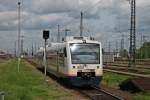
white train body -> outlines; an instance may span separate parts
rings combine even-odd
[[[99,85],[99,84],[101,81],[103,75],[102,60],[102,52],[101,43],[87,37],[66,37],[66,40],[62,43],[52,43],[50,47],[47,48],[47,50],[48,60],[50,61],[48,65],[53,66],[53,65],[57,67],[56,70],[63,75],[62,77],[66,79],[67,82],[75,86],[82,86],[95,85]],[[53,64],[55,61],[56,65]]]

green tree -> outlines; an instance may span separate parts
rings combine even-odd
[[[146,42],[141,46],[142,47],[138,49],[137,52],[137,58],[144,59],[150,58],[150,42]]]
[[[120,50],[120,56],[126,58],[128,57],[128,52],[125,48],[124,50]]]

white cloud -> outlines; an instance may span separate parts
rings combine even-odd
[[[0,22],[5,22],[8,21],[6,22],[10,21],[17,20],[17,12],[15,11],[7,11],[3,12],[0,12]]]
[[[90,31],[95,36],[100,37],[105,40],[110,40],[109,34],[115,35],[118,31],[125,32],[129,32],[130,22],[130,6],[128,1],[126,0],[21,0],[22,4],[21,5],[21,24],[22,34],[27,33],[24,35],[29,35],[34,37],[36,33],[41,34],[41,30],[46,29],[44,28],[53,30],[53,34],[57,34],[57,25],[60,24],[62,29],[66,28],[70,28],[71,30],[70,34],[76,34],[76,36],[79,32],[80,12],[81,11],[86,11],[84,14],[84,31],[86,35],[90,35]],[[18,35],[13,33],[17,33],[17,27],[18,23],[17,16],[17,4],[18,0],[0,0],[0,37],[1,41],[4,40],[5,34],[11,34],[16,35]],[[148,0],[137,0],[137,27],[138,31],[137,32],[149,33],[150,29],[150,25],[149,27],[150,22],[149,18],[150,14],[149,9],[150,11],[150,1]],[[116,39],[121,37],[117,35],[119,37],[114,37],[110,39],[112,39]],[[0,43],[0,46],[4,44]],[[4,33],[4,36],[1,35]],[[40,37],[37,38],[40,40]],[[64,33],[62,30],[62,34]],[[97,33],[102,33],[100,34]]]
[[[76,0],[72,0],[70,3],[70,0],[38,0],[38,3],[37,0],[32,0],[32,2],[29,8],[29,10],[39,14],[55,13],[68,12],[73,11],[77,9],[78,9],[78,1]]]

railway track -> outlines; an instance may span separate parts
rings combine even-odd
[[[92,100],[124,100],[124,99],[118,96],[116,96],[110,93],[105,91],[98,87],[92,86],[90,87],[82,89],[84,88],[75,88],[73,87],[72,89],[76,90],[81,93],[81,94],[86,96]],[[36,63],[30,60],[26,59],[28,62],[34,66],[38,66]],[[48,70],[47,72],[51,78],[51,75],[52,74],[53,74],[53,75],[52,76],[54,75],[55,77],[58,78],[58,76],[55,76],[56,75],[54,74],[53,73],[54,72],[49,72],[52,70]],[[62,85],[64,85],[63,83]]]
[[[104,69],[116,70],[117,71],[127,72],[139,74],[145,74],[147,73],[143,72],[143,70],[136,69],[132,68],[122,67],[111,66],[107,67],[104,67]]]
[[[128,64],[124,65],[125,64],[111,64],[109,65],[103,65],[106,66],[111,66],[123,68],[128,68]],[[141,69],[149,69],[150,71],[150,65],[143,65],[141,66],[137,66],[134,68]],[[148,67],[145,67],[146,66]]]
[[[109,69],[104,69],[103,68],[104,72],[109,72],[116,73],[120,74],[125,75],[136,77],[146,78],[150,78],[150,75],[146,75],[134,73],[127,72],[115,70]]]
[[[117,96],[114,95],[101,89],[100,87],[91,86],[91,88],[89,89],[79,89],[78,91],[84,95],[88,97],[92,100],[126,100],[124,98]]]
[[[121,66],[117,65],[119,66],[113,66],[115,65],[111,66],[113,65],[108,66],[104,65],[104,71],[108,72],[106,71],[117,73],[131,76],[140,77],[144,77],[149,78],[150,76],[149,72],[150,74],[150,70],[148,68],[146,69],[142,68],[144,69],[140,68],[135,67],[137,68],[132,68]]]

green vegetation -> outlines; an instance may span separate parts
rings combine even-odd
[[[125,48],[124,50],[120,50],[120,55],[122,58],[123,59],[128,58],[128,52]]]
[[[145,42],[142,47],[138,50],[137,51],[137,58],[143,59],[147,59],[150,58],[150,51],[149,53],[150,49],[150,42]]]
[[[105,73],[103,79],[102,83],[110,87],[114,88],[119,89],[119,84],[123,81],[131,77],[129,76],[123,75],[112,73]],[[135,93],[134,100],[150,100],[150,94],[144,93],[137,93],[136,95]]]
[[[36,69],[27,63],[28,62],[22,61],[21,64],[20,71],[18,74],[17,67],[17,62],[14,60],[11,61],[5,64],[1,65],[0,66],[0,91],[4,91],[6,95],[5,98],[7,100],[61,100],[68,100],[73,99],[72,95],[65,90],[60,88],[63,88],[61,87],[53,81],[51,80],[47,83],[44,78],[44,76],[39,72],[35,70]]]
[[[150,100],[150,93],[145,94],[141,93],[139,94],[137,94],[134,98],[134,100]]]
[[[143,43],[143,45],[138,49],[136,49],[136,59],[140,59],[149,60],[150,58],[150,51],[149,53],[150,49],[150,42],[147,42]],[[129,53],[125,48],[124,50],[120,50],[120,56],[122,56],[118,58],[120,59],[116,58],[115,57],[115,61],[121,61],[119,60],[124,61],[122,60],[127,61],[128,61],[129,56],[128,53]],[[103,51],[104,53],[104,50]]]
[[[103,81],[103,84],[107,85],[114,88],[119,88],[119,84],[123,81],[131,77],[129,76],[123,75],[112,73],[104,73],[103,79],[102,83]]]

